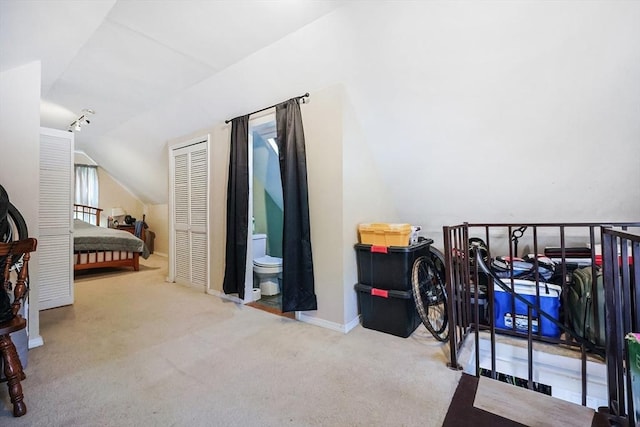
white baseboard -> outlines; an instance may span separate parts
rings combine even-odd
[[[38,336],[30,338],[29,337],[28,345],[28,349],[39,347],[44,345],[44,341],[42,337],[39,335]]]
[[[345,325],[345,333],[347,333],[353,329],[360,324],[360,315],[359,315]]]
[[[168,258],[168,254],[161,252],[154,251],[152,255],[157,255],[163,257]]]
[[[360,324],[360,316],[357,316],[346,324],[342,324],[333,322],[307,315],[304,312],[296,311],[295,316],[296,320],[339,332],[343,333],[347,333]],[[236,296],[227,294],[217,290],[209,289],[206,292],[207,294],[231,301],[235,303],[243,305],[252,300],[245,301]]]
[[[346,324],[342,324],[322,319],[307,315],[304,312],[296,311],[296,320],[322,327],[328,329],[343,333],[347,333],[359,324],[359,317],[357,317],[351,321]]]
[[[206,292],[207,294],[231,301],[240,304],[245,304],[245,301],[236,296],[223,293],[223,292],[217,290],[207,289]]]

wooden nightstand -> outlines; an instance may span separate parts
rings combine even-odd
[[[133,225],[118,225],[117,229],[120,230],[126,231],[134,235],[135,235],[135,226]],[[143,228],[141,235],[141,240],[145,241],[146,240],[145,237],[146,233],[144,229]]]

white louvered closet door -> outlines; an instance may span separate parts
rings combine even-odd
[[[172,197],[173,205],[171,210],[173,219],[172,268],[173,275],[172,279],[177,282],[195,286],[205,288],[208,281],[208,247],[207,232],[208,210],[208,156],[207,141],[194,143],[171,151],[172,167],[171,173],[172,181]]]
[[[39,285],[39,310],[73,304],[74,300],[73,283],[73,266],[72,255],[73,251],[72,220],[73,190],[73,133],[51,129],[41,128],[40,146],[39,233],[37,253],[39,261],[40,280]]]
[[[174,203],[174,211],[175,255],[174,259],[175,271],[175,280],[179,282],[190,283],[191,260],[189,237],[189,197],[188,193],[189,187],[189,152],[185,150],[187,152],[177,153],[174,158],[174,166],[175,176],[173,185]]]
[[[206,147],[191,152],[190,161],[190,179],[189,183],[190,205],[190,214],[191,262],[191,284],[198,285],[206,286],[207,282],[207,191],[207,182],[208,172]]]

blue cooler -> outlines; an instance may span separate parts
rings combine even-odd
[[[510,293],[505,291],[500,287],[494,284],[494,312],[496,328],[513,330],[513,317],[515,313],[515,331],[527,333],[528,329],[528,312],[526,304],[512,297]],[[541,310],[550,315],[555,319],[559,321],[561,286],[540,282],[538,285],[539,289],[540,305]],[[562,330],[547,317],[539,314],[537,310],[532,310],[532,332],[537,334],[539,330],[542,336],[558,338]],[[532,303],[536,304],[536,281],[514,279],[515,292]],[[502,279],[503,283],[510,288],[512,282],[508,279]],[[513,304],[515,302],[515,310]]]

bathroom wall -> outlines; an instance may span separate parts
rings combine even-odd
[[[263,182],[254,175],[253,180],[253,215],[255,222],[255,234],[267,234],[267,219],[265,201],[265,196],[266,194]]]
[[[283,225],[284,216],[282,208],[278,206],[275,200],[269,193],[265,191],[264,196],[265,211],[267,224],[268,248],[268,254],[275,257],[282,257]]]
[[[282,257],[283,202],[282,197],[282,186],[279,167],[279,159],[275,152],[270,148],[258,132],[253,132],[253,215],[255,219],[255,233],[263,233],[267,235],[267,254],[276,257]]]
[[[267,234],[267,254],[276,257],[282,257],[282,241],[283,219],[283,212],[266,190],[262,181],[254,176],[253,183],[253,215],[255,222],[255,229],[254,234]]]

